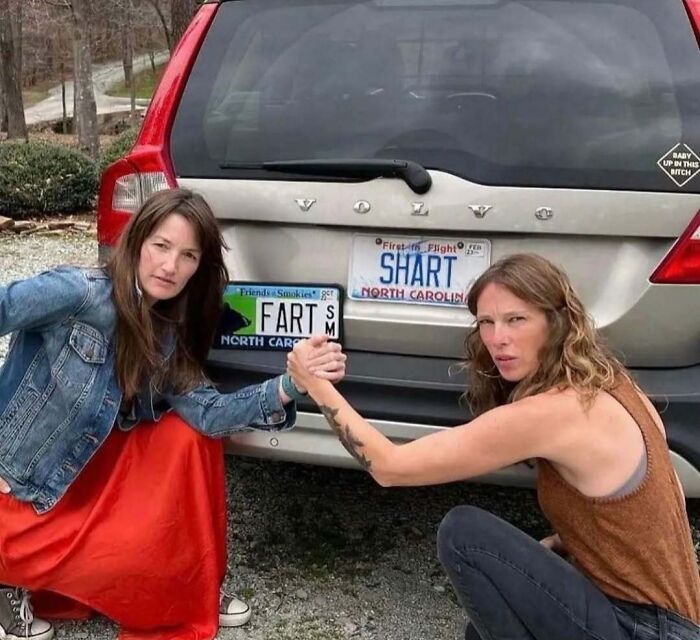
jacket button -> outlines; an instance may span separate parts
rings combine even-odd
[[[281,414],[278,412],[273,412],[271,415],[271,421],[274,423],[281,421]]]

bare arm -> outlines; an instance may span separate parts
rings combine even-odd
[[[293,350],[288,359],[288,370],[295,380],[306,388],[349,453],[383,486],[436,484],[460,480],[490,472],[516,462],[533,457],[548,457],[552,449],[556,447],[556,430],[551,429],[541,398],[530,398],[491,410],[466,424],[429,435],[404,445],[396,445],[360,416],[331,384],[314,377],[305,365],[304,347]]]

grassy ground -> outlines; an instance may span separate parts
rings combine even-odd
[[[145,70],[135,74],[136,92],[136,98],[150,99],[161,76],[165,65],[156,65],[156,73],[154,74],[151,68]],[[130,91],[125,82],[120,82],[107,91],[107,94],[116,97],[130,97]]]
[[[27,88],[22,91],[24,109],[32,106],[45,99],[49,96],[48,90],[59,82],[55,80],[46,80],[31,87]]]

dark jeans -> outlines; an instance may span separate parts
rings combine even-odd
[[[438,534],[438,555],[471,622],[465,634],[466,640],[700,640],[700,627],[679,615],[652,605],[637,605],[608,598],[587,578],[569,563],[520,530],[490,513],[471,506],[453,508],[443,519]]]

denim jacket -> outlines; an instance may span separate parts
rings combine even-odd
[[[0,335],[13,332],[6,361],[0,371],[0,476],[7,481],[15,498],[32,504],[38,513],[46,512],[54,506],[113,429],[122,400],[114,369],[116,313],[112,297],[112,281],[104,270],[62,267],[0,288]],[[136,414],[124,427],[128,428],[141,420],[158,420],[165,410],[173,409],[188,423],[207,436],[220,437],[251,428],[273,431],[291,428],[295,419],[294,405],[282,406],[278,391],[279,377],[223,395],[208,384],[181,395],[165,393],[156,397],[150,387],[135,399]]]

